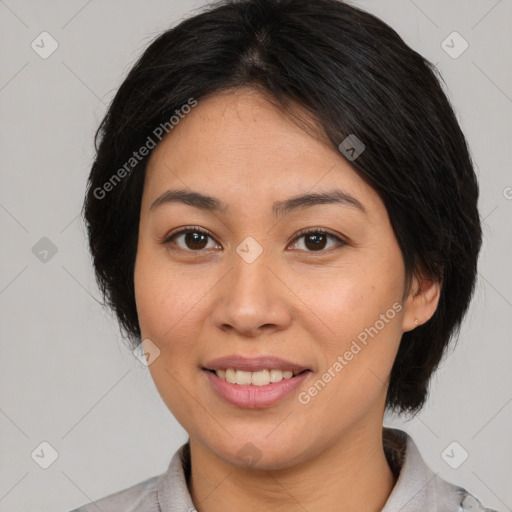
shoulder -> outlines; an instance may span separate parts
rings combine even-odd
[[[162,508],[173,510],[181,509],[185,503],[185,510],[190,510],[194,508],[187,487],[187,480],[190,464],[189,444],[187,442],[178,449],[173,456],[166,471],[159,475],[151,477],[132,486],[76,508],[70,512],[161,512]]]
[[[483,505],[478,498],[462,487],[445,480],[427,466],[413,440],[406,432],[396,429],[384,428],[384,444],[388,461],[398,478],[395,486],[382,512],[393,512],[397,510],[404,512],[416,512],[424,510],[435,512],[498,512]]]
[[[442,512],[499,512],[495,510],[485,507],[478,498],[462,487],[444,480],[436,475],[434,479],[434,488],[438,494],[437,495],[437,501],[438,509]]]
[[[158,503],[156,484],[161,476],[154,476],[132,486],[109,495],[95,501],[91,502],[71,511],[72,512],[98,512],[99,509],[103,512],[118,512],[121,510],[124,512],[136,512],[144,510],[144,512],[159,512],[160,510]]]

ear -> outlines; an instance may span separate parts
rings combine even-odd
[[[415,275],[412,279],[410,290],[408,295],[404,302],[404,313],[402,317],[402,332],[410,331],[429,320],[436,311],[439,301],[442,284],[439,280],[433,278],[420,276]]]

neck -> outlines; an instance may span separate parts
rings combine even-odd
[[[291,467],[275,470],[244,469],[225,462],[192,438],[190,442],[191,468],[189,491],[198,512],[224,512],[228,510],[278,510],[282,512],[297,511],[300,507],[305,510],[321,510],[325,512],[359,512],[363,509],[369,512],[382,510],[396,482],[385,455],[382,439],[382,425],[377,429],[358,429],[329,444],[322,452]]]

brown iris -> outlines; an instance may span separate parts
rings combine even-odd
[[[187,246],[191,249],[196,250],[200,250],[204,248],[207,244],[208,235],[197,231],[190,231],[185,234],[185,242]]]
[[[318,233],[310,233],[312,234],[305,235],[306,240],[305,244],[308,249],[323,249],[325,246],[327,236],[326,234]],[[308,242],[312,242],[311,246]]]

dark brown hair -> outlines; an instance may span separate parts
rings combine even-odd
[[[482,231],[477,206],[478,186],[467,144],[434,66],[407,45],[392,28],[374,16],[339,0],[222,0],[159,35],[145,51],[121,85],[95,137],[97,153],[90,176],[83,210],[97,279],[107,305],[117,314],[122,330],[134,347],[141,342],[134,293],[133,277],[145,168],[148,156],[134,158],[134,151],[146,144],[157,128],[169,122],[170,117],[193,97],[197,102],[214,92],[242,87],[254,87],[264,91],[286,110],[294,103],[302,106],[313,117],[335,149],[351,133],[366,145],[364,152],[350,163],[358,174],[378,192],[387,209],[404,261],[409,284],[412,275],[421,273],[443,281],[439,305],[431,320],[404,335],[390,376],[386,406],[397,412],[418,412],[426,400],[430,378],[439,363],[452,336],[457,333],[474,290]]]

